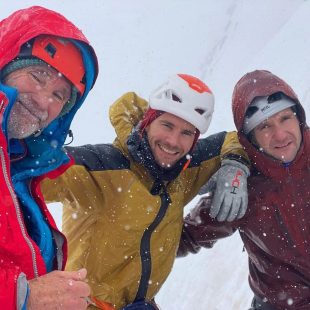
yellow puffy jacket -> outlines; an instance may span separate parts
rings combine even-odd
[[[117,137],[113,144],[88,145],[80,147],[71,147],[67,149],[75,162],[66,172],[56,179],[44,181],[42,190],[47,201],[60,201],[64,204],[63,231],[68,239],[69,245],[68,252],[69,256],[67,270],[76,270],[82,267],[87,268],[93,296],[103,301],[110,302],[118,309],[136,300],[143,299],[152,300],[171,271],[178,247],[183,224],[183,208],[198,192],[200,188],[220,166],[222,159],[228,157],[246,162],[247,158],[239,143],[235,132],[229,133],[224,132],[199,140],[193,152],[191,162],[187,169],[178,171],[172,180],[164,183],[164,187],[154,191],[154,179],[146,168],[140,163],[134,160],[129,151],[127,141],[133,129],[141,119],[147,107],[147,102],[133,93],[126,93],[110,107],[110,119],[117,133]]]

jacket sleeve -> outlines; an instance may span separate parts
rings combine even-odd
[[[82,165],[71,165],[62,175],[55,179],[44,179],[41,185],[42,192],[46,201],[51,202],[61,202],[63,205],[62,230],[66,236],[68,241],[68,247],[69,259],[66,265],[66,270],[77,270],[84,266],[87,255],[85,255],[89,250],[92,237],[96,228],[96,221],[102,217],[102,213],[99,213],[104,203],[104,197],[98,194],[96,180],[90,175],[88,170]]]
[[[233,131],[231,132],[227,132],[221,148],[221,160],[226,159],[230,159],[238,161],[244,164],[249,168],[250,168],[250,161],[247,154],[244,149],[241,145],[238,138],[237,132]]]
[[[182,257],[187,255],[189,253],[198,253],[201,248],[212,248],[216,241],[223,238],[227,237],[231,235],[236,231],[237,227],[236,223],[223,222],[219,222],[209,216],[209,212],[212,200],[212,197],[206,197],[201,199],[198,203],[184,219],[182,232],[179,246],[177,254],[178,257]]]
[[[68,194],[69,196],[69,192],[66,189],[68,185],[66,181],[66,179],[65,175],[60,175],[62,176],[57,177],[57,179],[45,178],[40,184],[40,188],[44,197],[45,204],[46,203],[63,202],[63,201]]]
[[[137,95],[133,92],[128,92],[121,97],[110,106],[109,113],[110,120],[112,125],[115,128],[117,137],[127,137],[131,132],[133,128],[138,124],[140,120],[142,120],[144,114],[148,107],[148,102]]]
[[[24,291],[18,288],[21,286],[21,279],[24,278],[24,274],[20,272],[20,268],[16,267],[4,267],[5,261],[4,261],[0,270],[0,299],[1,309],[20,309],[24,303],[26,299],[26,292],[22,292]],[[12,265],[10,261],[7,263]]]

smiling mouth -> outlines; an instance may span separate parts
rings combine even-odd
[[[20,100],[17,101],[22,107],[23,108],[34,118],[37,119],[40,124],[43,120],[32,111]]]
[[[288,143],[284,145],[274,147],[277,149],[283,149],[291,145],[292,142],[288,142]]]
[[[180,152],[172,150],[167,148],[164,146],[160,144],[158,144],[158,147],[164,152],[170,155],[176,155]]]

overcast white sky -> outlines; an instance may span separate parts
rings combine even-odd
[[[108,108],[111,103],[127,91],[134,91],[147,99],[150,92],[165,80],[172,73],[189,73],[203,79],[214,92],[216,100],[215,112],[208,135],[219,131],[234,129],[231,111],[231,96],[234,85],[244,73],[256,69],[267,69],[285,79],[296,91],[305,107],[308,119],[310,114],[310,29],[309,24],[310,0],[159,0],[155,1],[143,0],[124,1],[120,0],[57,0],[49,1],[11,0],[0,3],[0,19],[16,10],[33,5],[41,5],[59,12],[78,25],[89,39],[98,54],[100,71],[97,83],[74,121],[72,126],[75,136],[74,144],[112,142],[115,135],[108,119]],[[242,244],[237,234],[234,236],[218,243],[213,250],[204,250],[200,254],[177,260],[172,273],[158,296],[157,301],[163,310],[239,310],[248,309],[252,295],[247,285],[247,255],[242,250]],[[61,209],[58,205],[53,211],[60,226],[61,224]]]

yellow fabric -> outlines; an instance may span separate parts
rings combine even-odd
[[[60,201],[64,204],[63,231],[69,240],[69,258],[67,270],[75,270],[85,266],[88,271],[88,279],[92,289],[92,293],[96,298],[114,304],[117,309],[133,301],[136,295],[141,274],[140,247],[141,238],[145,230],[153,221],[161,205],[160,197],[151,195],[150,192],[153,182],[146,170],[141,166],[132,161],[130,169],[95,171],[87,171],[85,167],[76,165],[69,168],[62,176],[55,180],[47,180],[43,183],[42,190],[48,201]],[[152,269],[147,298],[152,299],[161,287],[171,270],[178,246],[182,227],[183,215],[183,208],[198,192],[200,188],[219,167],[221,162],[221,157],[228,153],[245,155],[238,142],[236,132],[227,133],[222,149],[221,155],[204,162],[200,167],[189,168],[184,171],[173,181],[166,186],[172,201],[165,216],[153,234],[151,241]],[[127,93],[113,104],[110,110],[110,119],[118,135],[114,143],[130,160],[127,150],[126,141],[132,129],[142,117],[147,105],[146,101],[140,98],[133,93]]]

